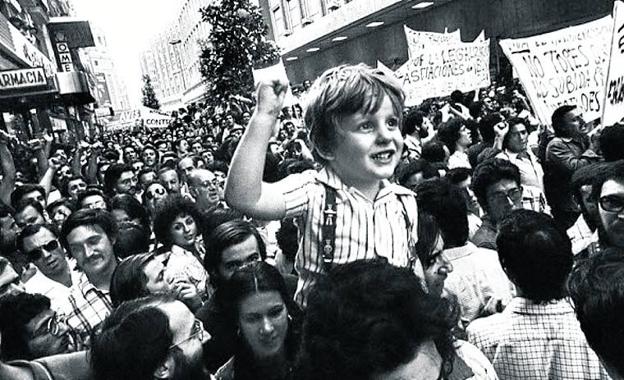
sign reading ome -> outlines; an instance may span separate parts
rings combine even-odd
[[[12,90],[25,88],[46,86],[47,82],[44,68],[39,67],[33,68],[0,71],[0,90]]]

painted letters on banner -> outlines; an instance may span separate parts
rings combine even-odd
[[[603,118],[603,125],[608,126],[618,122],[624,118],[624,2],[615,0],[614,5],[613,16],[614,20],[613,25],[613,32],[610,49],[610,58],[606,83]]]
[[[602,116],[603,110],[604,90],[609,52],[609,45],[612,28],[612,20],[610,15],[588,23],[536,36],[525,38],[501,40],[499,45],[516,70],[537,116],[541,123],[550,125],[552,112],[563,104],[577,105],[582,111],[585,120],[590,121]]]

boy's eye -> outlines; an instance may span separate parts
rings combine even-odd
[[[388,120],[387,125],[391,127],[398,127],[399,123],[398,119],[394,118]]]
[[[367,123],[360,124],[359,128],[360,130],[364,130],[366,131],[374,129],[374,127],[372,123],[370,122],[365,122]]]

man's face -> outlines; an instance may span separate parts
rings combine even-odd
[[[65,220],[71,215],[72,211],[70,208],[63,204],[60,204],[52,209],[49,216],[52,221],[60,230]]]
[[[226,117],[225,122],[226,122],[226,126],[233,126],[235,122],[233,116],[230,114],[229,113]]]
[[[156,172],[150,171],[143,174],[139,177],[139,182],[140,186],[144,189],[152,183],[157,181],[158,180]]]
[[[570,111],[563,116],[563,121],[565,126],[566,136],[573,137],[582,133],[581,129],[584,127],[585,123],[578,108],[577,108]]]
[[[28,205],[23,209],[15,214],[15,221],[17,225],[20,229],[28,225],[33,224],[41,224],[45,223],[45,219],[39,212],[36,208],[31,205]]]
[[[250,119],[251,115],[250,116],[249,112],[244,112],[242,116],[243,125],[246,126],[249,124]]]
[[[177,149],[178,153],[184,153],[188,152],[189,148],[189,144],[187,140],[185,139],[183,139],[178,142],[178,144]]]
[[[196,170],[193,174],[189,183],[191,192],[195,199],[197,204],[202,208],[208,208],[218,203],[221,199],[221,193],[217,179],[213,173],[207,170]]]
[[[41,204],[44,209],[47,206],[45,196],[40,192],[36,190],[25,194],[22,199],[25,199],[34,200]]]
[[[161,204],[165,200],[168,194],[166,189],[160,183],[156,182],[147,187],[145,196],[146,200],[146,205],[148,209],[153,213],[160,203]]]
[[[48,309],[43,311],[29,321],[25,328],[28,335],[28,340],[27,344],[33,358],[39,358],[59,354],[74,352],[76,348],[75,340],[66,324],[62,322],[54,311]]]
[[[80,192],[85,190],[87,186],[86,182],[81,178],[77,178],[72,180],[67,184],[67,190],[70,197],[75,200]]]
[[[206,332],[201,322],[197,320],[191,311],[180,300],[160,305],[157,307],[168,316],[170,329],[172,334],[173,348],[169,350],[174,360],[174,370],[169,374],[168,379],[176,380],[197,379],[202,379],[207,378],[203,366],[203,345],[210,338],[210,334]]]
[[[23,241],[24,254],[28,257],[43,274],[50,278],[69,273],[69,269],[64,250],[60,244],[57,238],[52,232],[45,228],[40,228],[38,232],[30,236],[26,237]]]
[[[156,165],[156,152],[152,149],[145,149],[142,154],[142,159],[145,165],[149,167],[152,167]]]
[[[128,194],[132,195],[136,194],[138,181],[136,175],[131,171],[123,172],[117,181],[116,185],[115,190],[117,194]]]
[[[201,143],[199,142],[195,142],[192,144],[192,148],[193,154],[197,155],[201,155],[201,154],[203,151],[203,147]]]
[[[178,166],[184,180],[188,181],[188,178],[192,170],[195,169],[193,159],[192,159],[188,157],[183,159],[178,163]]]
[[[0,238],[2,239],[0,243],[0,247],[8,249],[12,249],[15,247],[16,239],[20,229],[17,225],[13,216],[9,214],[6,216],[0,218]]]
[[[209,165],[214,162],[214,156],[212,152],[210,151],[206,151],[202,153],[202,157],[206,165]]]
[[[134,162],[137,158],[137,154],[134,148],[132,147],[125,147],[123,153],[124,151],[124,160],[126,163],[130,163]]]
[[[88,277],[95,276],[112,271],[116,265],[116,261],[113,250],[114,241],[111,240],[102,228],[98,225],[84,225],[74,228],[67,236],[67,240],[69,249],[71,256],[75,258],[78,266]]]
[[[261,256],[257,241],[255,236],[251,235],[247,239],[240,243],[227,248],[222,252],[221,261],[217,269],[219,277],[223,280],[229,280],[237,269],[247,264],[258,261],[261,261]]]
[[[85,197],[82,201],[82,208],[87,209],[97,209],[106,210],[107,206],[104,198],[100,195],[94,194],[96,195],[92,195]]]
[[[511,125],[509,131],[508,144],[508,148],[511,152],[516,153],[520,153],[526,151],[528,138],[528,133],[526,127],[522,124]]]
[[[4,270],[0,271],[0,297],[7,295],[13,295],[26,292],[23,284],[21,281],[19,276],[10,263],[7,263]]]
[[[611,179],[604,182],[602,187],[598,204],[601,223],[611,244],[624,249],[624,181],[619,179],[617,180]]]
[[[598,206],[597,202],[591,197],[592,191],[592,185],[585,185],[580,188],[580,192],[581,200],[580,198],[581,206],[581,210],[583,211],[583,215],[585,219],[596,227],[600,222],[600,218]]]
[[[514,180],[504,179],[488,187],[486,193],[488,208],[488,212],[495,225],[513,210],[522,208],[522,189]]]
[[[168,170],[160,174],[159,178],[160,182],[167,190],[171,194],[175,194],[180,193],[180,184],[177,172],[174,170]]]

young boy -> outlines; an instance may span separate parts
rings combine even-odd
[[[321,170],[292,175],[276,183],[269,184],[262,181],[266,150],[275,124],[281,111],[287,84],[277,79],[270,83],[260,83],[257,90],[257,107],[233,157],[226,187],[226,199],[231,206],[254,218],[263,219],[281,219],[285,217],[297,217],[300,233],[300,247],[294,265],[300,276],[295,300],[304,307],[308,292],[319,276],[335,266],[361,259],[384,257],[392,264],[403,267],[416,264],[416,270],[422,269],[411,251],[417,239],[417,211],[414,193],[387,180],[393,173],[403,150],[401,127],[404,94],[398,83],[381,72],[362,65],[350,66],[344,65],[326,71],[318,78],[309,94],[309,103],[304,121],[309,129],[315,159],[325,166]]]

